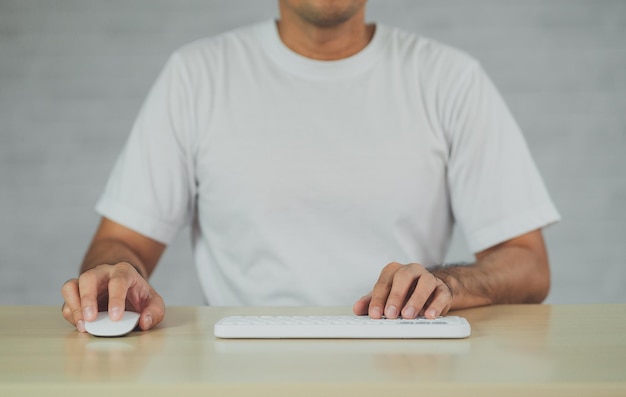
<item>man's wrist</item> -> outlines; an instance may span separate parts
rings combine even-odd
[[[147,280],[147,275],[145,270],[140,266],[129,261],[125,261],[122,263],[125,263],[129,265],[133,268],[134,268],[137,273],[143,278]]]
[[[108,266],[123,265],[127,265],[134,269],[141,277],[147,280],[148,278],[147,273],[143,267],[136,264],[130,261],[125,260],[121,260],[114,263],[102,263],[98,265],[94,265],[88,266],[83,265],[79,273],[82,274],[86,272],[99,266]]]
[[[451,306],[455,307],[455,298],[461,293],[461,282],[459,278],[456,274],[459,268],[468,266],[472,264],[468,262],[456,262],[452,263],[447,263],[433,266],[428,268],[429,271],[444,284],[446,285],[452,297],[452,302]]]

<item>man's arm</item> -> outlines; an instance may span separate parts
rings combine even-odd
[[[132,310],[141,313],[139,324],[141,329],[148,329],[161,322],[165,310],[163,300],[149,284],[147,279],[152,273],[166,246],[106,218],[103,217],[81,266],[79,278],[67,281],[62,288],[62,293],[65,300],[63,307],[63,314],[67,321],[76,325],[79,331],[84,332],[84,321],[94,321],[98,311],[108,310],[110,317],[114,320],[120,319],[124,310]]]
[[[410,319],[420,314],[430,318],[446,314],[448,310],[503,303],[538,303],[544,300],[550,289],[550,273],[546,249],[541,230],[536,230],[477,253],[475,264],[463,265],[439,266],[427,269],[418,264],[403,265],[396,263],[389,264],[383,270],[372,292],[355,303],[354,312],[360,315],[368,314],[374,318],[386,317],[395,318],[401,315]]]

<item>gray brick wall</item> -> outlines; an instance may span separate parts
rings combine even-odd
[[[145,94],[171,51],[188,41],[276,15],[275,0],[99,0],[0,0],[0,304],[60,304],[59,288],[64,281],[73,276],[98,220],[92,209]],[[553,268],[554,283],[549,302],[626,302],[626,197],[626,0],[370,0],[368,19],[414,31],[465,50],[480,60],[504,95],[523,130],[554,199],[564,220],[546,231]],[[202,304],[185,230],[167,252],[152,281],[169,304]],[[456,237],[449,259],[469,259],[462,238]]]

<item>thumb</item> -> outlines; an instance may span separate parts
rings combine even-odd
[[[139,322],[139,326],[141,330],[148,330],[159,324],[163,319],[165,315],[165,305],[163,300],[159,294],[158,295],[153,289],[150,296],[146,301],[146,306],[142,309]]]

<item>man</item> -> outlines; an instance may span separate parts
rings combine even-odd
[[[371,290],[353,305],[355,314],[386,318],[445,315],[449,310],[498,303],[542,302],[550,288],[549,266],[541,229],[559,219],[514,120],[476,61],[459,51],[385,26],[365,24],[365,0],[279,0],[280,19],[233,31],[188,45],[173,55],[148,97],[98,206],[102,219],[82,265],[80,277],[63,284],[63,316],[84,333],[84,321],[94,320],[98,310],[109,310],[110,318],[119,320],[124,309],[141,312],[139,327],[146,331],[163,320],[165,305],[147,281],[169,241],[183,225],[192,224],[195,260],[207,302],[214,305],[342,305]],[[455,219],[459,223],[477,259],[469,265],[442,265]]]

